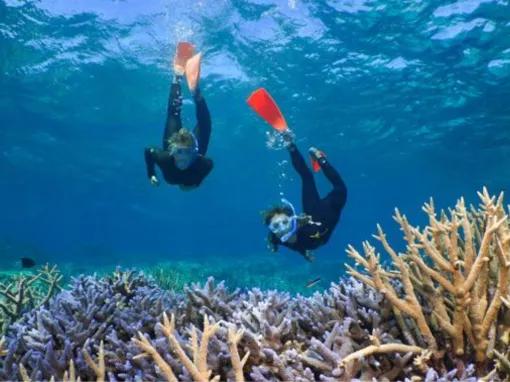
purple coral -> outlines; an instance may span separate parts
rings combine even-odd
[[[53,375],[59,380],[68,368],[70,360],[73,359],[77,374],[85,380],[92,380],[96,376],[84,360],[83,348],[95,354],[102,339],[105,343],[105,352],[109,369],[115,370],[117,375],[134,377],[136,372],[130,360],[138,351],[131,343],[131,339],[139,330],[152,332],[163,311],[171,309],[177,302],[172,300],[168,294],[162,291],[145,278],[128,273],[117,273],[123,277],[113,277],[102,279],[94,277],[80,277],[75,279],[70,290],[62,292],[52,299],[49,304],[24,315],[22,319],[11,326],[7,333],[8,353],[0,373],[0,379],[18,379],[20,375],[19,364],[22,363],[29,373],[32,380],[49,380]]]
[[[77,375],[84,380],[95,380],[98,372],[88,355],[98,354],[96,365],[101,365],[103,348],[106,378],[121,381],[155,381],[173,374],[177,380],[192,381],[198,376],[208,375],[231,381],[244,379],[258,381],[293,380],[297,381],[382,378],[403,380],[413,370],[418,373],[411,354],[372,355],[352,363],[347,368],[340,367],[344,357],[369,345],[375,336],[383,343],[395,343],[403,338],[390,305],[382,296],[354,279],[343,280],[322,293],[315,293],[312,297],[292,296],[286,293],[253,289],[246,292],[230,292],[223,283],[216,284],[211,277],[204,286],[191,285],[183,296],[162,290],[141,274],[117,272],[112,276],[102,279],[90,276],[75,279],[70,289],[60,293],[45,306],[34,310],[10,327],[7,336],[7,355],[0,362],[0,379],[20,379],[22,364],[31,380],[62,379],[69,370],[71,359]],[[184,365],[182,360],[188,358],[192,363],[196,361],[198,344],[204,340],[206,334],[205,364]],[[428,369],[420,374],[437,381],[450,375]],[[163,321],[163,312],[172,315],[172,323]]]

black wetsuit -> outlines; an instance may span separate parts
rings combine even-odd
[[[269,238],[269,243],[275,252],[280,244],[298,252],[309,259],[308,251],[313,250],[327,243],[339,220],[341,212],[346,202],[347,194],[347,188],[339,173],[330,165],[326,158],[321,158],[319,162],[322,170],[324,174],[331,183],[333,188],[325,198],[320,198],[315,182],[313,173],[306,163],[302,155],[294,144],[290,144],[289,148],[292,164],[300,176],[302,181],[302,207],[305,214],[311,216],[313,222],[298,226],[295,242],[283,242],[274,234],[270,231]],[[312,223],[321,223],[320,225]]]
[[[211,117],[205,100],[201,95],[198,88],[194,96],[196,111],[197,124],[193,132],[197,140],[198,146],[197,156],[190,166],[184,170],[179,169],[175,164],[174,159],[168,150],[169,148],[169,138],[175,133],[180,130],[182,126],[181,117],[182,98],[181,91],[180,80],[172,82],[167,111],[167,118],[163,136],[162,149],[151,147],[145,148],[145,159],[148,177],[156,176],[155,167],[156,163],[160,168],[163,176],[167,183],[189,187],[197,187],[210,172],[213,167],[213,163],[211,159],[205,157],[210,139],[211,129]]]

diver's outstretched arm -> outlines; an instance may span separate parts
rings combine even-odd
[[[175,133],[181,129],[182,125],[181,119],[182,97],[181,87],[180,83],[182,79],[182,75],[174,75],[174,77],[171,85],[167,109],[167,115],[162,144],[163,150],[168,150],[169,143],[168,142],[169,138]]]
[[[211,131],[211,126],[212,126],[210,113],[206,102],[204,98],[201,94],[199,89],[197,88],[193,95],[196,107],[196,114],[197,124],[195,128],[194,133],[197,139],[198,143],[198,151],[200,155],[205,155],[207,151],[210,139]]]
[[[146,167],[147,175],[149,179],[156,176],[155,167],[157,160],[158,153],[157,149],[151,147],[147,147],[144,152]]]

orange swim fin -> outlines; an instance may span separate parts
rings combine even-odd
[[[278,106],[266,89],[260,88],[255,91],[248,97],[247,102],[250,107],[261,117],[276,130],[281,133],[288,131],[288,126],[283,115]]]
[[[194,52],[194,47],[191,43],[187,42],[179,42],[177,46],[173,64],[174,66],[174,70],[179,73],[184,74],[186,68],[186,64],[189,59],[193,56]]]
[[[201,64],[201,60],[202,54],[198,53],[189,59],[186,64],[185,71],[189,90],[194,93],[198,86],[200,76]]]

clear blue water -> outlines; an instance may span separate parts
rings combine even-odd
[[[342,273],[346,245],[368,239],[379,221],[398,247],[398,231],[390,217],[397,206],[415,223],[423,225],[426,221],[419,208],[432,195],[439,207],[451,206],[460,195],[476,203],[476,191],[486,184],[493,193],[507,188],[510,171],[510,6],[507,0],[414,1],[329,0],[314,1],[156,0],[52,0],[28,1],[0,0],[0,239],[38,250],[52,261],[70,261],[91,265],[102,263],[134,264],[188,259],[217,261],[275,259],[285,267],[305,267],[315,274],[327,267],[330,276]],[[309,266],[300,257],[285,250],[274,256],[265,250],[265,230],[258,213],[278,200],[281,191],[298,205],[300,183],[287,162],[287,152],[267,149],[266,126],[245,104],[246,96],[262,85],[274,95],[296,135],[302,151],[312,144],[324,149],[345,178],[350,197],[331,243],[317,252],[316,264]],[[166,185],[153,189],[146,179],[142,148],[160,142],[171,75],[169,63],[178,40],[190,40],[204,52],[202,85],[213,116],[213,132],[209,153],[216,167],[199,190],[185,193]],[[184,124],[191,125],[195,117],[191,102],[186,102]],[[327,193],[327,182],[318,174],[321,190]]]

